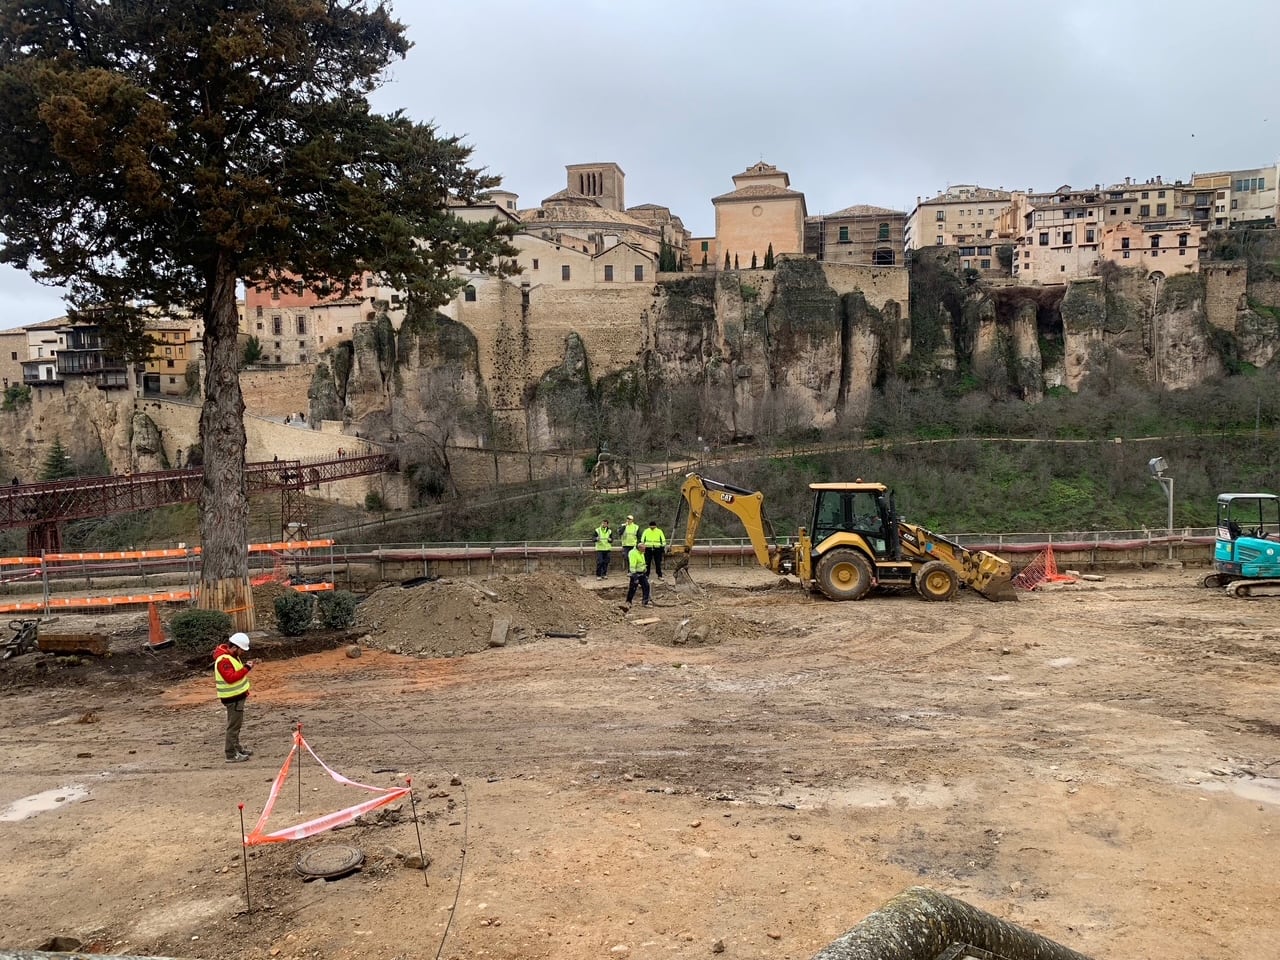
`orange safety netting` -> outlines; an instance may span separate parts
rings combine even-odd
[[[352,821],[363,814],[407,796],[410,791],[410,787],[382,788],[353,781],[336,772],[322,761],[302,736],[300,729],[294,730],[292,747],[272,785],[266,805],[257,822],[243,841],[245,847],[306,838]],[[305,822],[268,833],[264,832],[266,824],[278,799],[294,760],[304,747],[316,762],[339,785],[356,787],[379,795],[359,804]]]
[[[1045,583],[1072,583],[1076,582],[1074,577],[1059,573],[1052,545],[1037,554],[1033,559],[1012,581],[1015,586],[1030,591]]]

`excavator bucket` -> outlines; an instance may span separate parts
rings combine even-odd
[[[678,593],[685,595],[695,595],[702,592],[700,587],[693,579],[689,571],[689,554],[681,553],[674,557],[674,563],[669,565],[672,572],[671,583],[673,589]]]
[[[1012,582],[1012,578],[1006,575],[1002,577],[995,577],[981,586],[975,585],[975,590],[988,599],[996,602],[1005,601],[1017,601],[1018,597]]]

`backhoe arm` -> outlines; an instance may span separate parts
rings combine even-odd
[[[778,549],[769,542],[763,510],[763,494],[758,491],[751,491],[689,473],[683,484],[673,534],[679,529],[682,511],[687,508],[688,514],[682,543],[674,544],[667,550],[673,561],[673,569],[678,571],[687,566],[695,543],[705,507],[708,502],[714,503],[738,517],[746,530],[759,565],[778,572],[780,559]]]

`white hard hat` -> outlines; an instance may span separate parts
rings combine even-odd
[[[250,640],[247,634],[238,631],[229,638],[229,642],[242,650],[248,651],[250,647]]]

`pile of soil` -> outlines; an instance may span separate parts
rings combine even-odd
[[[252,587],[254,603],[256,630],[271,632],[276,629],[275,608],[275,599],[292,592],[291,588],[286,584],[270,582]]]
[[[584,635],[592,629],[624,622],[622,611],[583,589],[573,577],[549,571],[517,576],[499,576],[483,580],[443,579],[407,587],[387,586],[370,595],[357,607],[356,628],[368,632],[367,645],[400,653],[439,656],[475,652],[490,647],[496,621],[508,621],[510,628],[503,642],[512,644],[529,641],[551,633]]]

